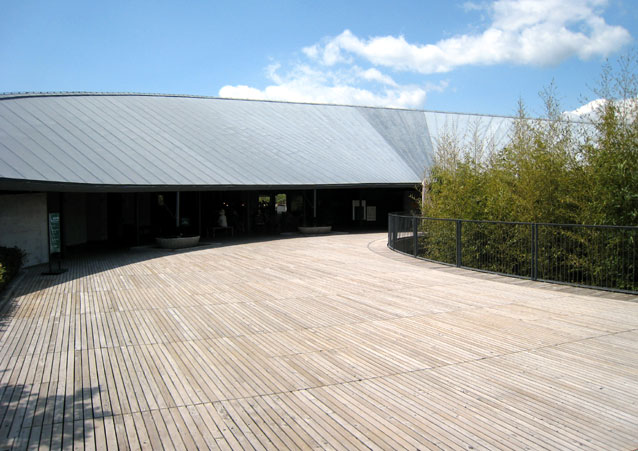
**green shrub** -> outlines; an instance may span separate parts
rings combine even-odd
[[[4,247],[0,247],[0,293],[5,286],[9,283],[18,272],[22,265],[24,257],[24,252],[20,249],[16,247],[10,248]]]
[[[488,126],[477,121],[463,134],[451,125],[437,138],[433,165],[429,168],[424,181],[422,215],[427,217],[546,223],[637,226],[638,222],[638,78],[638,50],[619,60],[617,73],[608,65],[604,66],[599,88],[593,90],[599,100],[594,114],[571,123],[563,113],[553,84],[540,93],[546,108],[544,119],[533,119],[528,116],[521,101],[507,144],[497,146]]]

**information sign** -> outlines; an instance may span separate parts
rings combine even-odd
[[[49,236],[50,254],[59,253],[61,252],[60,222],[60,216],[58,212],[49,213]]]

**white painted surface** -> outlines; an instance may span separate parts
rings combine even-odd
[[[26,252],[24,266],[31,266],[48,262],[47,200],[46,194],[42,193],[30,194],[0,195],[0,246],[12,247],[16,246]]]

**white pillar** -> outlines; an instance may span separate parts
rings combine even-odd
[[[426,179],[423,179],[422,184],[422,199],[421,210],[422,210],[425,203],[426,189]]]

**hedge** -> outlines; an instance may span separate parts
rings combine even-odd
[[[22,265],[24,257],[24,252],[20,249],[16,247],[10,248],[4,247],[0,247],[0,293],[6,285],[15,277]]]

